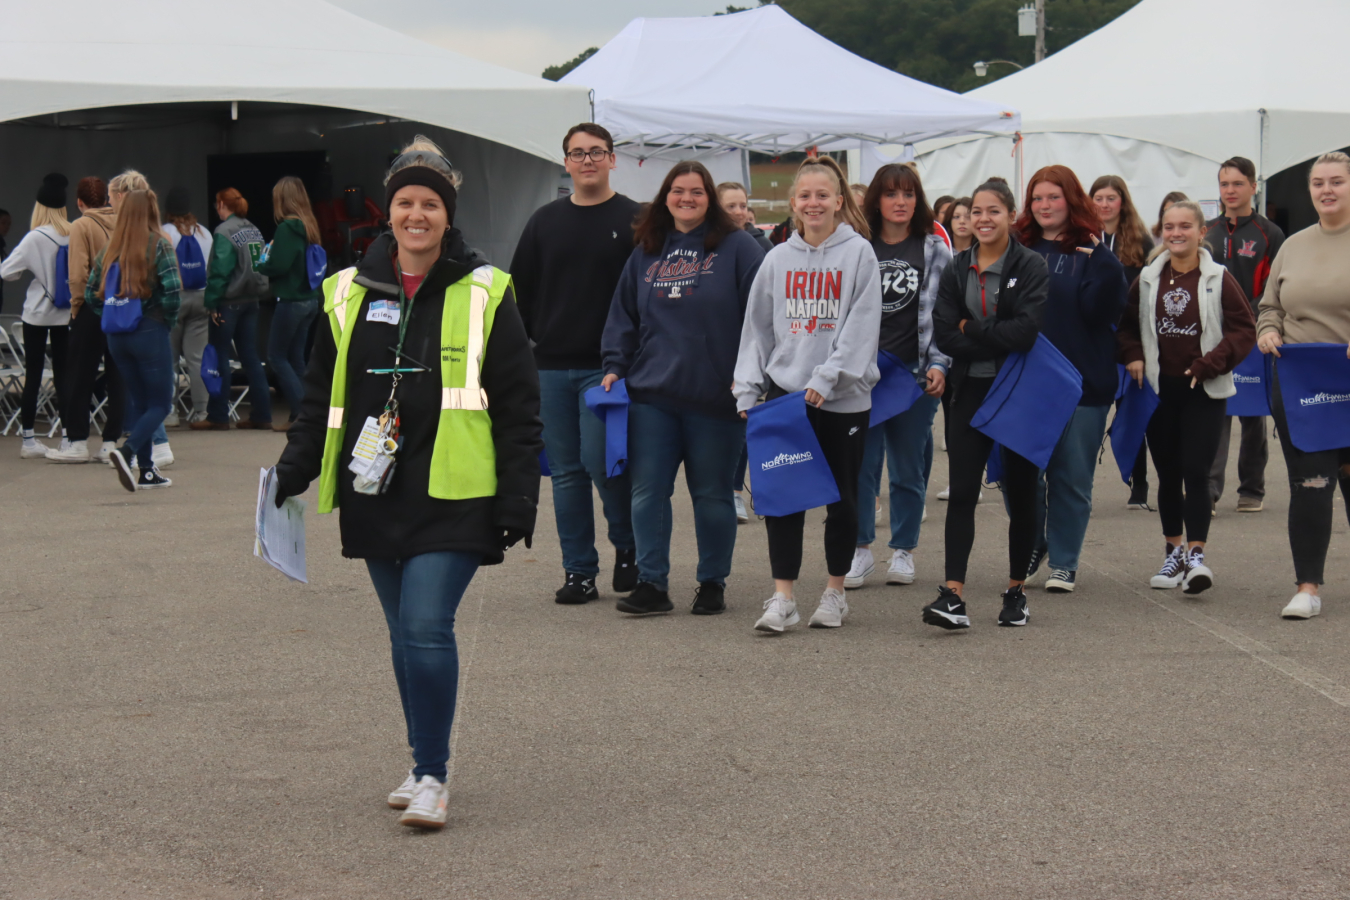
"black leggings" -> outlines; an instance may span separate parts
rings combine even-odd
[[[1148,425],[1147,442],[1158,476],[1158,505],[1164,536],[1184,535],[1187,541],[1206,542],[1212,516],[1209,483],[1209,473],[1218,447],[1221,429],[1226,423],[1226,401],[1209,397],[1202,383],[1191,388],[1189,376],[1163,376],[1159,378],[1159,405]]]
[[[91,403],[95,390],[100,360],[104,366],[104,387],[107,398],[105,425],[102,438],[105,442],[118,440],[121,435],[125,408],[125,392],[120,374],[108,348],[99,317],[87,304],[81,306],[70,327],[68,356],[70,368],[67,384],[68,392],[62,396],[62,418],[69,441],[86,441],[89,435]]]
[[[851,413],[834,413],[807,406],[807,415],[838,487],[840,500],[827,506],[824,539],[827,569],[830,576],[845,576],[850,569],[857,542],[857,490],[868,430],[869,412]],[[774,579],[795,580],[799,577],[803,552],[804,511],[786,516],[765,518],[772,575]]]
[[[1324,584],[1324,566],[1332,529],[1334,491],[1338,481],[1350,516],[1350,478],[1342,474],[1340,467],[1350,462],[1350,447],[1309,453],[1298,449],[1291,443],[1276,369],[1272,382],[1271,406],[1288,471],[1291,491],[1288,518],[1288,530],[1297,583]]]
[[[983,402],[993,382],[993,378],[967,378],[961,383],[959,392],[950,405],[950,420],[947,430],[949,477],[949,498],[945,527],[946,581],[966,582],[967,567],[975,533],[975,516],[985,468],[994,441],[970,426],[970,421]],[[1038,470],[1035,465],[1005,447],[1001,455],[1003,470],[1002,489],[1006,497],[1010,520],[1008,529],[1009,579],[1025,580],[1035,541],[1035,495]]]
[[[25,381],[21,404],[21,426],[26,431],[34,428],[38,397],[42,385],[48,337],[50,332],[52,369],[59,409],[60,399],[65,393],[68,326],[37,326],[24,322],[23,327],[25,361]]]

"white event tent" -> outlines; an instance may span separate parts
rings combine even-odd
[[[933,142],[917,148],[926,186],[933,193],[966,193],[988,175],[1002,175],[1014,183],[1044,165],[1060,162],[1073,168],[1086,187],[1100,174],[1117,174],[1127,179],[1139,210],[1151,221],[1165,192],[1182,190],[1195,200],[1217,198],[1217,163],[1236,155],[1252,159],[1262,180],[1329,150],[1350,145],[1350,96],[1339,79],[1329,75],[1337,60],[1316,39],[1318,35],[1350,34],[1350,1],[1327,0],[1143,0],[1114,21],[1043,61],[964,95],[968,98],[1017,106],[1023,116],[1020,170],[1007,138]]]
[[[966,97],[912,79],[853,55],[795,20],[777,4],[728,15],[691,18],[637,19],[561,81],[593,88],[594,121],[607,127],[623,147],[614,185],[636,196],[650,196],[675,159],[695,157],[706,162],[716,177],[748,181],[746,151],[780,154],[809,148],[860,151],[862,171],[849,177],[865,180],[886,160],[907,154],[905,145],[940,136],[975,133],[1011,133],[1021,124],[1016,109],[1007,104]]]
[[[6,8],[0,60],[0,202],[24,223],[43,174],[56,170],[68,176],[73,215],[75,181],[88,173],[108,177],[125,167],[139,168],[161,194],[178,184],[191,190],[198,216],[208,213],[208,157],[237,156],[233,171],[247,173],[247,154],[307,153],[323,160],[333,189],[356,183],[382,205],[381,177],[392,151],[419,131],[439,141],[465,177],[458,218],[472,242],[504,266],[531,210],[556,196],[562,136],[570,125],[589,117],[587,91],[510,71],[412,38],[318,0],[272,0],[256,9],[226,0],[129,0],[112,4],[90,0],[64,0],[60,4],[9,4]]]

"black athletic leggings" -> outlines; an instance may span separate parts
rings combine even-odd
[[[66,393],[62,396],[62,420],[70,442],[83,441],[89,438],[91,402],[94,395],[100,360],[104,366],[104,387],[107,399],[105,424],[102,437],[105,442],[118,440],[121,436],[125,409],[125,391],[119,371],[108,350],[99,315],[86,304],[81,306],[70,327],[68,347],[69,374]]]
[[[827,506],[824,540],[828,574],[832,576],[845,576],[850,569],[857,542],[857,501],[858,483],[868,432],[869,412],[851,413],[833,413],[807,406],[807,415],[838,487],[841,500]],[[799,577],[803,552],[805,511],[782,517],[765,516],[772,576],[774,579],[795,580]]]
[[[1324,566],[1331,535],[1335,486],[1339,482],[1350,519],[1350,479],[1341,473],[1340,467],[1350,462],[1350,447],[1309,453],[1298,449],[1291,442],[1280,389],[1277,369],[1272,381],[1271,406],[1288,471],[1291,491],[1288,518],[1288,530],[1295,571],[1296,583],[1324,584]]]
[[[1209,484],[1209,471],[1218,448],[1221,429],[1226,422],[1226,400],[1210,398],[1202,383],[1191,388],[1189,376],[1163,376],[1159,377],[1159,405],[1147,427],[1147,444],[1158,475],[1158,506],[1164,537],[1184,534],[1187,541],[1206,541],[1212,517]]]
[[[61,397],[65,394],[68,326],[37,326],[24,322],[23,327],[25,362],[25,381],[21,404],[21,425],[25,431],[33,429],[35,422],[38,396],[42,385],[47,343],[50,333],[51,345],[52,371],[58,399],[56,405],[59,411]]]
[[[986,465],[994,441],[970,426],[970,421],[983,402],[993,382],[993,378],[967,378],[961,383],[959,392],[950,404],[950,421],[947,432],[949,476],[949,499],[945,526],[946,580],[962,583],[966,581],[967,567],[975,533],[975,515]],[[1035,540],[1035,495],[1038,470],[1035,465],[1005,447],[1002,452],[1003,476],[1002,486],[1010,517],[1008,529],[1009,579],[1026,579]]]

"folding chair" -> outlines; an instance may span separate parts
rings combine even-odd
[[[0,433],[7,436],[19,421],[21,410],[21,401],[23,381],[25,373],[24,358],[21,343],[16,344],[12,339],[9,331],[0,326],[0,419],[4,419],[4,426]]]

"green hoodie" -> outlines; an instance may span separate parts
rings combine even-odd
[[[305,262],[306,250],[309,243],[304,224],[299,219],[287,218],[278,224],[267,260],[256,267],[256,271],[268,277],[272,292],[280,301],[300,301],[318,299],[322,294],[322,289],[311,289]]]

